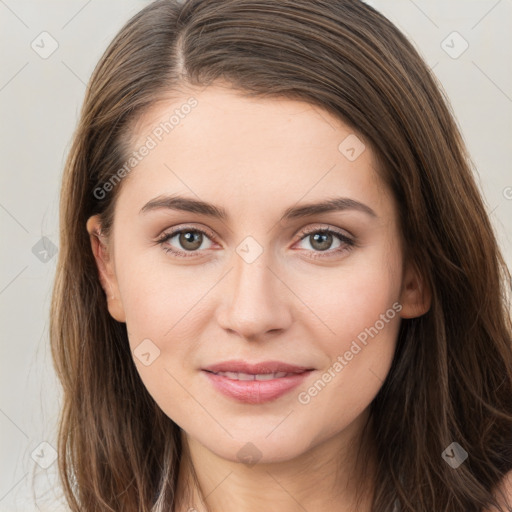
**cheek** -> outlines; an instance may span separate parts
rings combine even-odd
[[[401,320],[400,316],[401,306],[399,302],[400,281],[398,271],[400,261],[397,257],[395,266],[389,256],[339,271],[322,293],[317,287],[308,296],[308,304],[321,318],[324,325],[320,324],[309,334],[316,344],[327,357],[317,379],[307,387],[300,389],[297,401],[305,409],[304,413],[311,417],[316,416],[328,419],[325,423],[327,429],[340,428],[363,411],[371,402],[381,387],[389,371],[394,354]]]
[[[167,265],[163,257],[159,255],[154,258],[142,257],[125,258],[117,270],[120,293],[126,316],[126,322],[131,344],[146,338],[153,338],[161,343],[168,339],[174,339],[176,334],[189,330],[197,325],[197,312],[201,310],[201,302],[206,293],[220,279],[216,272],[200,272],[201,278],[198,271],[192,267]]]
[[[126,326],[133,359],[143,383],[158,404],[173,404],[173,409],[193,405],[188,394],[181,388],[180,383],[184,382],[183,372],[192,368],[194,364],[193,357],[196,352],[196,345],[201,338],[205,318],[204,309],[207,303],[205,295],[219,279],[218,272],[204,272],[198,279],[197,268],[194,276],[193,267],[166,265],[163,259],[148,264],[148,258],[130,256],[122,260],[116,268],[121,297],[126,316]]]
[[[335,326],[338,336],[329,343],[324,342],[322,346],[323,352],[329,355],[329,360],[314,380],[308,382],[308,386],[298,390],[295,402],[298,414],[302,419],[301,436],[313,439],[312,443],[320,442],[345,429],[364,413],[380,390],[389,372],[396,347],[396,341],[400,325],[399,311],[400,307],[398,303],[382,305],[380,301],[369,302],[354,315],[340,313],[339,321]]]
[[[400,299],[400,279],[397,271],[398,265],[390,265],[389,257],[376,258],[355,261],[354,263],[338,269],[331,269],[322,276],[317,276],[313,281],[307,277],[300,277],[296,283],[301,283],[298,294],[304,298],[311,312],[320,320],[324,327],[315,327],[317,336],[313,339],[325,340],[330,354],[346,349],[347,345],[363,331],[372,326]],[[396,315],[396,307],[389,314],[387,319],[392,320]],[[319,337],[318,332],[323,328],[323,336]],[[377,327],[383,328],[380,321]]]

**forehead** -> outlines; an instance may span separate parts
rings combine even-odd
[[[272,200],[289,203],[298,202],[303,197],[309,201],[329,195],[346,195],[373,203],[373,209],[384,209],[391,198],[376,172],[377,164],[374,153],[364,139],[341,120],[315,105],[291,99],[248,97],[241,92],[224,86],[216,85],[200,89],[191,88],[180,95],[157,102],[134,124],[131,135],[131,150],[136,151],[150,141],[152,148],[129,174],[128,181],[132,183],[131,192],[146,198],[179,190],[195,194],[205,200],[252,204]]]

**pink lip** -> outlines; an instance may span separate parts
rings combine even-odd
[[[214,372],[239,372],[251,374],[258,374],[279,372],[294,373],[301,373],[308,370],[312,370],[314,368],[293,365],[278,361],[265,361],[253,364],[240,360],[230,360],[205,367],[203,370]]]
[[[248,404],[259,404],[274,400],[292,390],[304,381],[313,369],[300,366],[291,365],[277,361],[268,361],[252,364],[241,361],[229,361],[204,368],[203,372],[217,390],[226,396]],[[293,373],[293,375],[262,381],[253,380],[249,381],[231,379],[226,376],[217,375],[213,372],[237,372],[252,374],[259,374],[279,372]]]

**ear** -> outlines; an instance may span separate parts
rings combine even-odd
[[[421,316],[430,310],[431,303],[431,291],[424,281],[423,277],[412,263],[406,264],[402,282],[402,286],[400,298],[400,303],[402,306],[400,313],[401,318],[413,318]]]
[[[87,220],[86,227],[90,237],[91,246],[98,270],[99,280],[107,298],[108,309],[111,316],[119,322],[126,322],[126,318],[119,291],[113,261],[112,247],[108,242],[105,235],[101,231],[101,224],[99,215],[94,215]]]

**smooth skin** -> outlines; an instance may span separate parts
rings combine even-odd
[[[134,363],[146,388],[161,408],[180,428],[191,449],[182,457],[178,490],[181,510],[206,511],[196,491],[190,498],[184,494],[191,460],[211,511],[238,512],[317,510],[342,512],[355,510],[355,448],[371,403],[389,372],[401,319],[421,316],[430,308],[431,294],[414,268],[403,260],[397,205],[376,171],[378,164],[368,143],[340,120],[311,104],[287,99],[250,99],[225,84],[217,83],[156,104],[133,127],[132,146],[135,151],[171,113],[193,95],[198,105],[144,157],[122,182],[110,240],[101,234],[98,216],[89,218],[87,228],[112,317],[126,324],[132,353],[147,338],[161,351],[148,367],[134,355]],[[302,386],[273,401],[262,404],[242,404],[215,391],[200,368],[233,358],[254,362],[274,360],[315,368]],[[365,329],[371,327],[397,302],[402,308],[307,405],[299,402],[298,394],[308,390]],[[220,220],[203,214],[162,208],[141,211],[145,204],[157,197],[173,194],[211,203],[226,210],[228,217]],[[373,209],[375,216],[356,209],[323,213],[282,222],[285,209],[334,198],[347,197]],[[352,162],[338,148],[348,135],[357,135],[367,148]],[[197,234],[198,244],[178,235],[160,244],[156,241],[174,228],[203,229],[208,235]],[[236,251],[248,236],[264,251],[250,264]],[[256,465],[243,464],[236,454],[249,442],[258,449]],[[354,241],[353,247],[335,236],[315,242],[315,234],[327,227]],[[357,511],[370,511],[371,481],[369,475],[364,499]],[[185,257],[163,249],[186,252]]]

